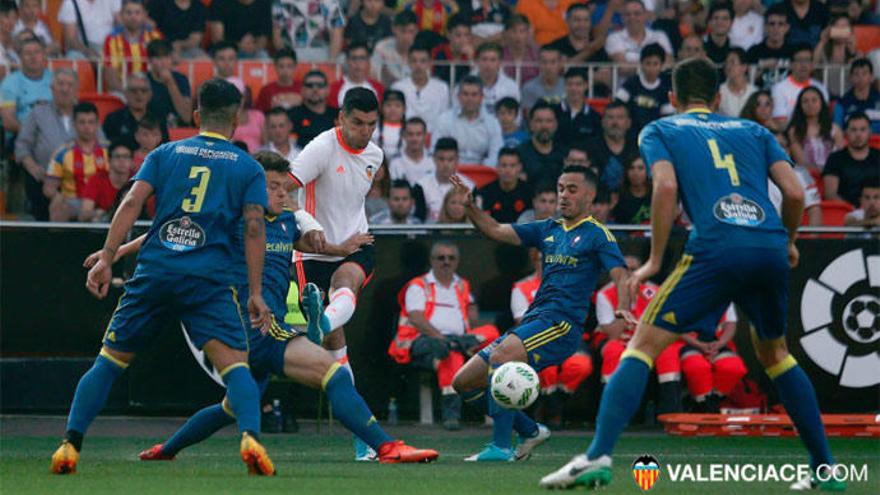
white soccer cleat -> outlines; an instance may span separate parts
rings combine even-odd
[[[610,483],[612,475],[611,467],[612,463],[611,457],[606,455],[589,461],[584,453],[576,456],[568,463],[558,470],[542,478],[538,485],[544,488],[571,488],[577,485],[584,485],[590,488],[606,485]]]
[[[539,423],[537,424],[538,430],[534,436],[527,438],[520,437],[520,442],[515,451],[515,460],[520,461],[528,459],[531,455],[533,450],[551,437],[551,431],[544,425]]]

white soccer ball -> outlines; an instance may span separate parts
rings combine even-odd
[[[504,408],[520,410],[527,408],[537,399],[540,391],[540,381],[537,372],[530,366],[523,362],[507,362],[498,368],[492,376],[490,387],[492,396],[497,403]]]

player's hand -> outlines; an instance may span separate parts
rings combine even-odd
[[[96,298],[101,299],[106,297],[111,281],[112,276],[111,263],[107,262],[105,258],[100,256],[88,273],[87,278],[86,287]]]
[[[101,254],[103,250],[99,250],[92,253],[86,257],[83,263],[84,268],[90,269],[96,265],[100,258]]]
[[[324,232],[319,230],[312,230],[303,234],[303,239],[313,248],[316,253],[324,253],[326,249],[326,238]]]
[[[655,275],[660,271],[661,263],[653,258],[650,258],[647,262],[638,269],[634,271],[628,280],[629,292],[631,301],[635,301],[637,298],[640,286],[646,281]]]
[[[794,243],[788,243],[788,261],[791,268],[795,268],[799,262],[799,251]]]
[[[359,233],[350,237],[341,244],[340,247],[347,256],[359,251],[363,245],[370,245],[374,243],[374,237],[368,233]]]
[[[622,319],[628,328],[634,327],[638,325],[638,321],[632,313],[631,311],[627,310],[615,310],[614,314],[618,318]]]
[[[463,182],[461,178],[454,174],[450,177],[450,181],[451,181],[456,194],[459,195],[465,196],[465,200],[464,202],[465,206],[469,206],[473,205],[474,201],[473,195],[471,189]]]
[[[271,314],[267,305],[261,295],[250,294],[248,301],[248,310],[252,329],[253,328],[259,328],[263,335],[267,334],[271,325]]]

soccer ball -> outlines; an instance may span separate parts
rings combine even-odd
[[[853,340],[862,344],[867,344],[872,343],[880,338],[880,300],[872,295],[860,295],[848,303],[844,310],[843,319],[843,325],[846,332]]]
[[[492,398],[503,408],[521,410],[527,408],[537,399],[540,391],[540,382],[537,372],[527,364],[522,362],[508,362],[499,367],[492,376],[491,385]]]

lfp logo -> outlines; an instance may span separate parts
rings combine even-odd
[[[633,462],[632,467],[632,472],[635,481],[642,491],[647,491],[653,488],[660,476],[660,466],[658,461],[655,457],[648,455],[642,455]]]

